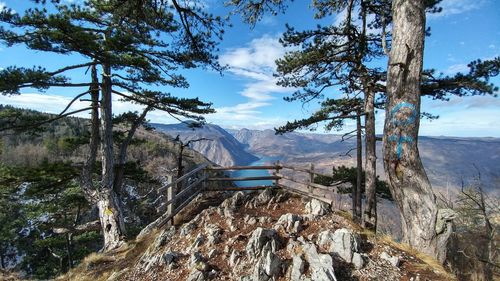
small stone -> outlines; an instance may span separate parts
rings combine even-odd
[[[170,253],[166,253],[163,255],[163,259],[166,265],[170,265],[177,262],[179,258],[179,254],[174,252],[168,252]]]
[[[240,259],[239,259],[241,255],[239,251],[235,250],[234,249],[231,253],[229,260],[229,265],[234,268],[235,267],[238,265]]]
[[[329,213],[330,213],[330,207],[327,203],[320,201],[316,199],[312,199],[305,205],[305,209],[307,213],[315,215],[325,215]]]
[[[354,253],[352,259],[352,264],[356,267],[354,268],[359,269],[363,268],[364,264],[364,260],[362,256],[358,253]]]
[[[205,236],[204,238],[203,234],[199,233],[196,237],[192,245],[191,246],[191,251],[200,247],[203,243],[205,240]]]
[[[255,217],[251,217],[248,221],[247,224],[250,225],[254,225],[258,222],[257,221]]]
[[[392,266],[397,267],[399,266],[400,262],[400,258],[396,256],[392,256],[390,255],[386,252],[382,252],[380,255],[380,258],[389,262]]]
[[[210,259],[214,258],[218,253],[219,252],[215,249],[211,249],[213,250],[210,250],[207,257]]]
[[[202,281],[206,280],[205,277],[204,272],[200,271],[196,269],[193,269],[190,273],[186,281]]]
[[[205,260],[202,255],[199,251],[195,251],[191,256],[189,262],[191,266],[197,266],[195,265],[201,262],[205,262],[203,261]]]

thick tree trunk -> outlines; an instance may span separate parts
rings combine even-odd
[[[375,125],[374,102],[374,93],[369,87],[365,92],[365,194],[366,198],[365,202],[364,217],[363,221],[364,227],[376,231],[377,220],[376,197],[376,144]]]
[[[100,197],[97,203],[100,222],[103,233],[104,239],[104,248],[100,251],[108,251],[116,248],[122,245],[124,236],[123,233],[123,218],[119,206],[117,197],[113,190],[108,190],[100,192]]]
[[[425,23],[425,9],[424,0],[395,0],[392,7],[393,17],[393,38],[388,67],[386,116],[384,131],[384,163],[386,174],[386,178],[389,183],[392,194],[400,210],[402,225],[403,241],[420,251],[435,257],[443,263],[445,256],[445,249],[451,230],[444,228],[437,229],[438,210],[434,193],[422,165],[417,146],[420,110],[420,86],[423,58]]]
[[[357,150],[356,148],[357,156],[357,177],[356,186],[352,188],[354,189],[353,196],[353,206],[354,220],[359,223],[361,222],[362,214],[362,200],[361,196],[362,182],[362,133],[361,116],[361,112],[358,108],[357,113],[356,121],[357,127]]]
[[[103,70],[101,93],[102,91],[101,106],[101,140],[102,162],[102,175],[97,204],[99,212],[99,216],[104,237],[104,244],[103,251],[111,250],[119,246],[123,243],[124,230],[125,230],[122,213],[118,199],[113,189],[114,179],[114,162],[113,145],[112,102],[111,79],[111,69],[109,64],[102,64]]]

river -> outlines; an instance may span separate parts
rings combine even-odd
[[[250,177],[267,176],[271,175],[268,170],[240,170],[231,172],[231,177]],[[240,187],[247,187],[265,185],[272,185],[274,181],[270,180],[260,180],[256,181],[239,181],[234,183]],[[253,166],[272,165],[277,161],[281,159],[281,157],[270,157],[264,156],[258,160],[249,164],[249,166]]]

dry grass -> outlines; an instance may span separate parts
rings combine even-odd
[[[445,269],[442,264],[433,257],[429,255],[420,252],[414,248],[407,244],[394,241],[390,236],[386,235],[376,236],[376,240],[382,243],[384,243],[390,246],[406,253],[417,258],[421,263],[412,265],[417,269],[426,270],[430,270],[438,274],[443,276],[447,280],[456,280],[456,277]]]
[[[75,268],[64,275],[57,278],[56,280],[66,281],[88,281],[96,281],[107,280],[111,275],[120,273],[134,266],[140,257],[146,250],[154,239],[158,231],[154,231],[139,241],[131,241],[114,250],[107,253],[93,253],[88,256]]]

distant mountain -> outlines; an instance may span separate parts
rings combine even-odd
[[[428,176],[435,187],[442,188],[461,186],[462,179],[466,183],[478,176],[480,170],[482,183],[488,190],[500,192],[500,138],[468,138],[446,137],[419,137],[419,151]],[[283,135],[275,135],[273,130],[255,130],[242,129],[238,130],[228,130],[237,140],[246,145],[249,152],[257,155],[281,157],[283,162],[296,165],[307,165],[313,162],[317,168],[329,173],[334,165],[346,165],[353,166],[355,162],[355,151],[351,153],[352,157],[344,155],[346,152],[355,147],[355,138],[343,141],[340,135],[303,133],[290,133]],[[383,178],[383,171],[381,143],[378,143],[377,150],[378,159],[377,172]]]
[[[201,153],[210,160],[215,163],[222,166],[245,165],[260,159],[245,150],[246,147],[225,130],[216,125],[209,124],[205,125],[201,128],[190,128],[186,123],[172,124],[151,124],[159,131],[167,134],[175,138],[178,134],[180,136],[181,140],[185,142],[191,140],[203,138],[210,139],[192,143],[191,148]]]

